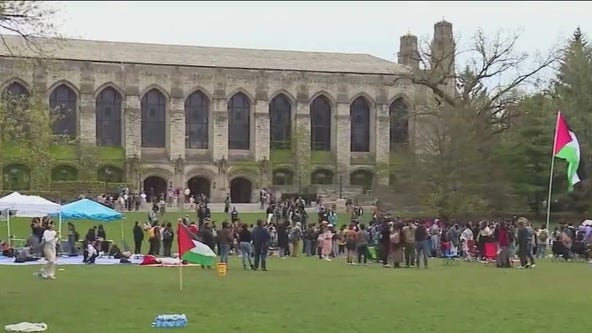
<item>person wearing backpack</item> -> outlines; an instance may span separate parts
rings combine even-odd
[[[162,232],[164,253],[165,258],[166,257],[172,257],[171,251],[174,238],[174,234],[172,228],[172,226],[170,222],[168,222]]]
[[[291,229],[290,234],[291,256],[293,257],[297,257],[298,255],[300,242],[302,238],[302,234],[301,223],[297,222],[295,226]]]

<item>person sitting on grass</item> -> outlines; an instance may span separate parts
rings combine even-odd
[[[31,247],[26,247],[19,251],[15,258],[15,263],[23,263],[33,261],[37,261],[41,259],[40,257],[37,257],[32,254]]]
[[[88,264],[95,264],[96,258],[99,256],[98,251],[95,246],[94,242],[86,241],[85,240],[83,255],[83,263]]]
[[[120,260],[120,263],[130,263],[132,262],[128,259],[131,257],[132,253],[129,251],[121,251],[119,247],[118,246],[114,244],[110,249],[109,254],[109,256]]]

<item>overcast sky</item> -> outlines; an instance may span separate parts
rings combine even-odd
[[[367,53],[389,60],[394,60],[399,44],[399,37],[409,32],[424,38],[433,33],[433,24],[443,18],[453,23],[455,34],[465,42],[478,27],[492,33],[502,30],[511,31],[521,31],[520,49],[525,51],[546,50],[568,38],[578,25],[587,33],[592,32],[592,3],[588,2],[237,2],[85,2],[67,1],[54,4],[60,11],[58,22],[61,32],[69,37],[101,40],[253,48]]]

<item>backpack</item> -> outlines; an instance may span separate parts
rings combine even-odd
[[[172,239],[173,238],[173,234],[169,229],[165,229],[163,233],[163,240],[167,240],[167,241]]]
[[[290,240],[293,241],[298,241],[302,238],[301,231],[299,228],[295,228],[290,234]]]
[[[545,229],[544,229],[540,231],[539,239],[539,243],[547,244],[546,243],[547,241],[549,236],[548,231]]]

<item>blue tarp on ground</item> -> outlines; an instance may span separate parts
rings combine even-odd
[[[82,199],[62,206],[61,214],[62,220],[67,220],[71,219],[78,220],[87,220],[104,221],[108,222],[123,219],[123,214],[99,203],[88,199]]]

